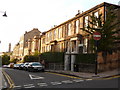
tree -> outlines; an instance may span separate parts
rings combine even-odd
[[[12,59],[11,58],[10,63],[16,63],[20,60],[16,58],[17,59]]]
[[[88,24],[89,23],[86,27],[82,28],[83,30],[84,31],[85,31],[90,34],[91,34],[92,37],[90,41],[91,41],[92,49],[96,49],[94,47],[96,46],[94,46],[95,44],[95,40],[93,40],[93,33],[96,32],[100,32],[102,36],[102,37],[98,42],[98,51],[101,51],[106,52],[111,50],[115,48],[115,41],[120,40],[120,38],[118,34],[119,31],[120,33],[120,28],[117,28],[118,25],[120,25],[120,19],[118,22],[117,18],[117,14],[115,10],[118,10],[113,6],[109,6],[108,8],[107,6],[106,13],[106,18],[104,21],[103,16],[101,13],[98,17],[93,14],[94,15],[88,15],[90,16],[90,20],[88,20]]]
[[[5,54],[6,55],[2,55],[2,65],[8,65],[10,62],[10,56],[9,56]]]
[[[35,56],[37,56],[41,54],[36,50],[34,53]]]

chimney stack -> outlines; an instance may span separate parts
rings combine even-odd
[[[9,48],[8,52],[11,52],[11,43],[9,43]]]
[[[80,14],[80,10],[78,10],[78,14],[77,12],[76,16]]]

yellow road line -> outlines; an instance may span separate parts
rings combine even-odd
[[[119,74],[118,76],[114,76],[106,78],[104,79],[106,80],[115,78],[119,78],[120,76]]]
[[[11,88],[11,83],[9,79],[5,73],[4,71],[3,74],[7,80]]]
[[[115,78],[119,78],[120,76],[120,75],[116,75],[116,76],[107,77],[103,78],[97,78],[92,80],[107,80]]]
[[[47,73],[53,74],[66,77],[78,79],[84,79],[82,78],[81,78],[73,76],[65,75],[56,73],[50,72],[44,72]]]
[[[9,88],[13,88],[14,84],[10,77],[9,76],[4,70],[3,73],[5,76],[10,86]]]
[[[66,77],[73,78],[77,79],[88,80],[88,79],[81,78],[73,76],[72,76],[61,74],[56,73],[52,72],[44,72],[47,73],[53,74]],[[103,78],[88,78],[91,80],[106,80],[115,78],[119,78],[120,76],[120,75],[117,75],[115,76]]]
[[[4,71],[2,71],[3,74],[7,80],[10,86],[9,88],[14,88],[14,83],[8,74]]]

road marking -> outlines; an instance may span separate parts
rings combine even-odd
[[[67,80],[63,81],[60,82],[64,83],[73,83],[73,81]]]
[[[86,81],[90,81],[94,79],[86,79]]]
[[[29,86],[27,87],[23,87],[26,88],[32,88],[36,86]]]
[[[85,80],[72,80],[75,82],[83,82]]]
[[[36,87],[32,84],[28,84],[24,85],[24,88],[31,88]]]
[[[117,78],[120,78],[120,75],[117,75],[115,76],[104,78],[101,79],[106,80]]]
[[[22,86],[14,86],[14,88],[18,88]]]
[[[29,74],[29,77],[32,79],[44,79],[44,77],[37,76]]]
[[[9,88],[14,88],[14,83],[8,74],[3,70],[2,71],[3,75],[4,75],[8,82],[10,86]]]
[[[44,72],[47,73],[53,74],[66,77],[77,79],[83,79],[78,77],[72,76],[61,74],[50,72]]]
[[[116,75],[116,76],[104,77],[92,79],[95,80],[107,80],[116,78],[120,78],[120,75]]]
[[[26,86],[30,86],[34,84],[25,84],[27,85],[23,85]]]
[[[47,83],[39,83],[36,85],[43,86],[48,86]]]
[[[52,85],[59,85],[63,83],[60,82],[51,82]]]

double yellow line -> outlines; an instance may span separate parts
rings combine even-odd
[[[114,76],[105,78],[105,80],[113,79],[116,78],[120,78],[120,75],[118,75]]]
[[[10,88],[14,88],[14,83],[8,74],[3,70],[2,71],[3,75],[4,75],[8,82],[10,86],[8,87]]]
[[[82,78],[81,78],[73,76],[61,74],[56,73],[52,72],[44,72],[47,73],[53,74],[66,77],[77,79],[84,79]]]
[[[72,76],[61,74],[56,73],[52,72],[44,72],[47,73],[53,74],[66,77],[78,79],[87,80],[107,80],[116,78],[120,78],[120,75],[117,75],[109,77],[101,78],[103,77],[99,78],[85,78],[87,79],[83,78]]]

